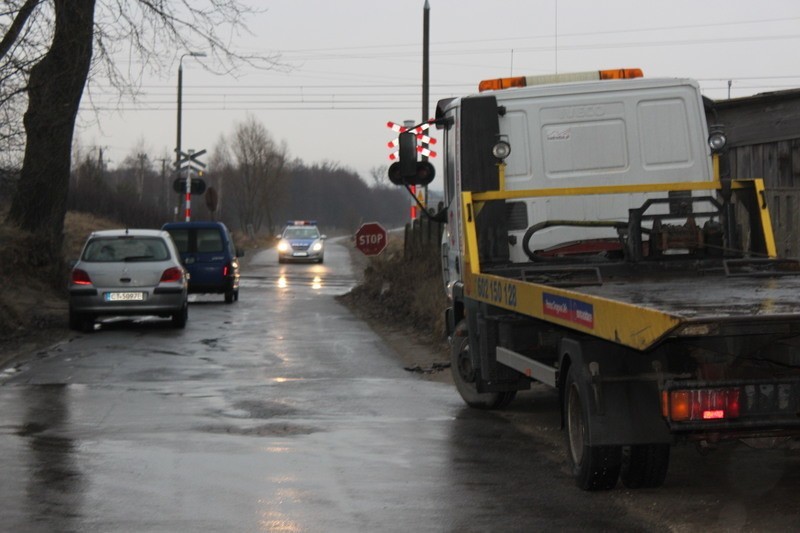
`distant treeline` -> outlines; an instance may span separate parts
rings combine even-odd
[[[192,220],[221,220],[233,229],[245,232],[252,230],[262,234],[275,234],[290,219],[315,219],[326,232],[352,232],[364,221],[377,221],[390,227],[402,226],[407,220],[411,200],[406,191],[397,187],[381,184],[368,185],[355,171],[329,163],[307,165],[299,160],[295,160],[285,167],[283,190],[274,192],[277,199],[267,220],[259,228],[247,227],[234,194],[235,181],[222,173],[214,173],[212,169],[202,177],[206,184],[217,191],[218,204],[214,212],[206,204],[206,195],[191,197]],[[168,165],[157,169],[145,156],[134,163],[112,170],[106,169],[96,158],[87,157],[77,162],[72,173],[67,209],[95,214],[116,220],[122,225],[133,227],[158,227],[166,221],[184,218],[183,193],[176,193],[173,189],[174,175]]]
[[[391,227],[401,227],[408,219],[411,198],[404,189],[388,185],[370,187],[353,171],[328,164],[307,166],[303,164],[296,164],[290,170],[289,187],[286,202],[276,210],[278,222],[281,224],[290,219],[316,219],[321,226],[333,227],[349,231],[357,229],[363,222],[377,221]]]

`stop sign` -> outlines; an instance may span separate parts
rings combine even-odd
[[[362,225],[355,234],[355,243],[357,248],[363,253],[368,256],[380,254],[384,250],[388,243],[386,230],[377,222],[370,222]]]

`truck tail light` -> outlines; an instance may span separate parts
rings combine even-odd
[[[179,282],[183,277],[183,273],[181,269],[177,267],[172,267],[167,269],[163,272],[161,277],[160,282]]]
[[[706,421],[738,418],[740,414],[740,390],[736,388],[726,388],[722,389],[703,389],[662,391],[662,414],[667,418],[675,422],[702,420]]]
[[[228,277],[230,274],[232,269],[230,263],[228,263],[224,265],[223,270],[223,277]]]
[[[77,285],[88,285],[93,284],[87,272],[83,270],[79,269],[73,269],[71,276],[71,283]]]

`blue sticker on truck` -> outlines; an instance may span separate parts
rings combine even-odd
[[[588,328],[593,329],[594,325],[594,316],[593,305],[585,302],[566,297],[556,295],[544,292],[543,295],[543,310],[544,314]]]

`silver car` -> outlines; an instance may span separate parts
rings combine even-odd
[[[96,319],[101,316],[141,315],[155,315],[163,317],[170,317],[175,327],[184,328],[188,317],[188,275],[180,260],[180,255],[167,231],[139,229],[122,229],[92,232],[84,246],[79,260],[72,270],[69,286],[69,327],[87,332],[93,330]]]

